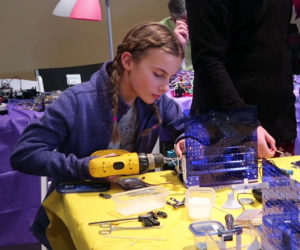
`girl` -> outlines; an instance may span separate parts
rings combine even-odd
[[[178,41],[166,27],[158,23],[149,22],[137,25],[128,32],[117,48],[117,54],[113,61],[105,63],[101,69],[92,75],[89,81],[70,88],[63,92],[58,100],[47,108],[43,117],[30,125],[24,132],[11,158],[11,165],[16,169],[25,173],[42,176],[47,176],[53,179],[48,194],[62,181],[91,179],[88,169],[89,161],[93,158],[89,156],[95,151],[110,148],[119,148],[134,152],[150,153],[158,138],[161,127],[167,128],[175,139],[183,130],[184,125],[180,121],[183,116],[180,108],[173,100],[168,98],[163,94],[169,90],[169,80],[177,71],[183,58],[183,51]],[[51,248],[45,234],[49,221],[43,209],[41,207],[35,221],[31,228],[36,237],[47,247]]]

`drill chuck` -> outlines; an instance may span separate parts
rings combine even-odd
[[[164,166],[165,162],[165,157],[161,154],[148,154],[143,153],[139,154],[140,172],[141,173],[145,173],[146,171],[153,170],[156,168],[160,168]]]
[[[165,157],[161,154],[153,154],[154,160],[154,168],[162,168],[166,162],[165,161]]]

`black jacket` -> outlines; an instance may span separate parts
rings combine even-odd
[[[234,107],[246,105],[257,105],[258,118],[264,128],[279,142],[287,142],[296,139],[296,125],[292,76],[290,59],[287,48],[288,28],[292,11],[292,0],[186,0],[193,64],[195,72],[194,89],[194,96],[192,106],[193,111],[209,107]]]

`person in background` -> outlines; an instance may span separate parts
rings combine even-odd
[[[193,65],[195,73],[193,96],[192,111],[196,113],[201,109],[212,107],[226,107],[231,108],[249,105],[256,105],[260,124],[257,130],[258,142],[258,157],[274,157],[277,148],[285,153],[294,154],[294,141],[296,137],[295,98],[293,91],[293,83],[290,58],[287,49],[288,29],[292,12],[292,0],[281,0],[277,1],[269,0],[254,1],[246,2],[242,0],[187,0],[186,4],[189,32],[191,43]]]
[[[295,11],[296,16],[295,19],[298,19],[300,16],[300,0],[293,0],[293,4]]]
[[[299,75],[300,73],[300,36],[298,28],[299,24],[300,5],[300,1],[299,0],[295,0],[293,1],[294,5],[291,21],[289,25],[289,29],[288,46],[290,53],[291,57],[292,71],[294,75]]]
[[[189,70],[189,71],[193,70],[192,62],[191,57],[191,52],[187,22],[187,14],[185,6],[185,0],[169,0],[168,7],[170,15],[171,16],[167,17],[160,21],[160,23],[161,23],[170,29],[176,36],[184,49],[185,56],[183,61],[181,67],[184,70]]]
[[[140,153],[151,153],[157,140],[162,127],[166,128],[174,138],[183,132],[184,125],[181,121],[183,115],[180,108],[173,99],[168,98],[164,93],[169,90],[169,80],[177,71],[183,59],[183,49],[172,32],[162,24],[153,22],[146,22],[135,26],[128,32],[118,46],[116,56],[112,62],[106,62],[101,69],[92,75],[90,81],[66,89],[55,102],[48,106],[43,117],[30,125],[25,129],[11,157],[11,165],[15,169],[28,174],[52,177],[52,183],[47,194],[54,190],[59,183],[68,181],[93,179],[89,172],[89,162],[94,158],[89,155],[98,150],[118,148]],[[47,247],[51,250],[51,246],[45,234],[49,221],[44,209],[40,208],[31,229],[36,237]]]

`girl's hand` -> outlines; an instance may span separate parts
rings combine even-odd
[[[258,158],[269,158],[274,156],[275,155],[276,147],[276,142],[274,138],[261,126],[258,126],[257,131],[258,156]]]
[[[185,140],[183,139],[181,140],[176,144],[174,146],[175,151],[177,156],[180,158],[181,158],[183,153],[185,153]]]

